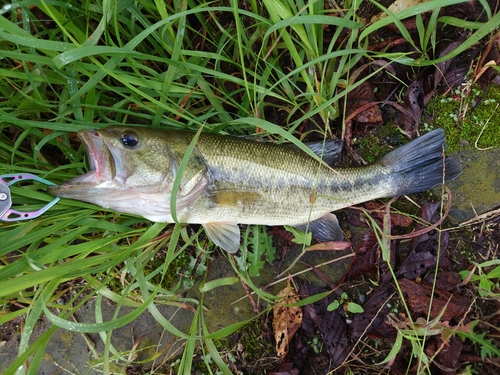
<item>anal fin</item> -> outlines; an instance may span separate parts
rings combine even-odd
[[[344,241],[344,235],[340,227],[336,216],[332,213],[328,213],[319,219],[308,223],[295,226],[294,227],[303,231],[307,230],[312,233],[313,237],[321,242],[340,241]]]
[[[237,224],[215,222],[210,223],[202,224],[209,238],[218,246],[230,253],[234,253],[237,252],[240,246],[240,230]]]

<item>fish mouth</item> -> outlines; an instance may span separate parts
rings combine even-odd
[[[68,198],[81,198],[88,195],[95,194],[97,189],[109,188],[116,187],[116,162],[108,144],[97,130],[80,130],[77,134],[85,147],[89,164],[89,171],[83,175],[76,177],[61,184],[49,187],[48,192],[53,195]]]
[[[113,180],[116,175],[116,164],[113,155],[104,139],[99,132],[92,130],[90,131],[79,131],[78,136],[85,146],[89,163],[89,172],[79,177],[76,177],[73,181],[81,179],[82,181],[91,180],[93,183]]]

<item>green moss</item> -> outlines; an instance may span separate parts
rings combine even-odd
[[[353,146],[355,151],[368,163],[372,163],[379,159],[393,149],[398,147],[405,143],[408,139],[398,130],[398,128],[392,125],[385,125],[368,133],[368,135],[357,138]]]
[[[275,348],[273,342],[267,338],[266,331],[262,326],[259,319],[254,319],[239,330],[230,336],[213,340],[216,349],[225,363],[229,365],[232,363],[238,368],[245,368],[248,364],[254,363],[267,357],[274,358]],[[195,355],[192,360],[192,372],[196,371],[202,374],[218,373],[218,368],[208,352],[198,347]],[[270,367],[275,365],[274,360],[269,360],[269,366],[263,365],[247,373],[254,375],[266,374]],[[172,369],[173,373],[178,373],[181,360],[179,358],[174,361],[166,365],[164,369],[168,368]]]
[[[61,330],[60,337],[59,335],[60,341],[63,347],[62,349],[65,353],[65,356],[68,361],[72,360],[71,359],[69,354],[69,350],[73,344],[73,332],[69,331],[65,331]]]
[[[191,260],[191,256],[189,252],[183,252],[172,261],[169,266],[168,272],[164,275],[161,273],[159,273],[152,278],[151,282],[156,285],[161,284],[162,288],[169,289],[180,279],[179,272],[180,270],[184,270],[189,268]],[[163,267],[165,262],[165,253],[159,254],[149,261],[145,267],[144,271],[146,275],[147,275],[154,271],[159,267]]]
[[[379,157],[385,153],[384,147],[379,143],[379,139],[373,135],[369,136],[361,139],[356,142],[358,152],[363,159],[369,163],[373,163]]]
[[[275,351],[275,347],[273,342],[267,338],[265,330],[262,326],[260,320],[254,319],[241,330],[241,335],[239,342],[243,349],[244,357],[247,362],[252,362],[267,356],[272,356]]]
[[[497,106],[500,102],[500,86],[491,84],[485,95],[478,86],[472,86],[468,96],[461,92],[459,88],[443,97],[438,95],[434,96],[427,106],[425,111],[430,117],[423,117],[423,123],[420,127],[421,131],[428,131],[438,128],[444,128],[447,139],[447,152],[450,153],[468,148],[474,148],[476,143],[478,148],[500,147],[500,133],[497,125],[500,121],[500,110]],[[405,143],[405,138],[396,126],[385,125],[355,140],[354,149],[367,163],[372,163],[393,149]],[[475,98],[482,96],[482,100],[478,106],[472,110],[472,104]]]
[[[175,258],[168,266],[168,270],[164,275],[160,272],[151,278],[150,282],[156,285],[161,285],[161,287],[170,290],[181,280],[183,274],[191,275],[192,271],[192,265],[190,264],[196,261],[191,255],[190,251],[185,251]],[[148,275],[161,267],[165,267],[165,252],[160,251],[144,265],[144,274]],[[110,290],[119,293],[123,290],[120,272],[113,269],[107,277],[107,280],[102,281]],[[131,273],[126,273],[125,278],[126,282],[131,282],[133,279]]]
[[[227,338],[229,337],[213,341],[220,353],[227,352],[227,348],[233,348],[231,352],[227,354],[227,359],[235,363],[237,367],[243,365],[261,360],[267,357],[273,357],[275,353],[274,341],[268,339],[265,328],[262,325],[260,319],[254,319],[232,335],[232,339]],[[261,366],[258,373],[267,374],[266,366]],[[257,374],[257,372],[252,372],[252,374]]]
[[[426,111],[432,118],[423,125],[429,129],[438,128],[444,128],[447,138],[448,152],[452,152],[467,148],[474,148],[476,143],[478,148],[500,147],[500,133],[497,125],[500,121],[500,109],[497,107],[500,102],[500,86],[491,84],[486,94],[483,94],[479,87],[472,86],[470,96],[465,96],[460,90],[456,90],[444,97],[440,96],[435,96],[427,106]],[[472,110],[472,103],[477,96],[483,96],[482,100],[478,106]]]

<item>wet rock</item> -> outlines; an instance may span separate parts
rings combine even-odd
[[[104,348],[104,337],[97,333],[82,333],[59,329],[50,337],[37,373],[42,374],[76,373],[93,375],[102,373],[105,365]],[[125,373],[128,366],[143,360],[145,368],[152,363],[146,359],[151,359],[157,352],[162,352],[162,358],[172,358],[179,355],[181,351],[183,340],[176,338],[156,322],[152,315],[147,311],[130,324],[112,331],[111,336],[111,345],[124,355],[120,363],[108,363],[112,373]],[[175,306],[157,305],[159,312],[180,330],[187,333],[191,324],[193,315],[190,311],[182,310]],[[13,360],[17,357],[20,337],[13,334],[9,339],[2,343],[0,351],[7,361],[0,361],[0,373],[4,373]],[[80,309],[75,315],[78,323],[95,323],[95,300],[91,300]],[[43,315],[38,322],[30,341],[32,343],[43,335],[52,327],[52,323]],[[117,305],[109,300],[103,299],[101,306],[103,321],[112,321],[116,312]],[[132,311],[131,307],[121,306],[118,316],[121,316]]]
[[[450,217],[457,222],[462,222],[474,217],[475,213],[480,214],[490,211],[500,206],[500,148],[497,148],[484,151],[475,150],[475,149],[461,152],[452,156],[462,164],[463,174],[449,184],[449,187],[452,193],[452,206],[450,212]]]

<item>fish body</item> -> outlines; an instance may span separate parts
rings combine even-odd
[[[180,177],[180,183],[175,201],[171,195],[175,180],[185,154],[195,137],[195,133],[180,131],[121,126],[113,126],[98,130],[80,131],[79,136],[86,146],[90,163],[90,172],[48,189],[53,195],[85,201],[118,211],[142,216],[153,221],[203,224],[210,239],[229,252],[238,251],[240,240],[239,224],[287,225],[299,227],[307,226],[319,240],[341,240],[343,236],[333,211],[376,198],[391,197],[423,191],[456,177],[461,173],[461,167],[454,159],[443,157],[444,145],[444,131],[438,129],[414,140],[385,156],[370,166],[334,169],[296,148],[237,137],[203,134],[198,137]],[[175,203],[175,219],[171,207]]]

